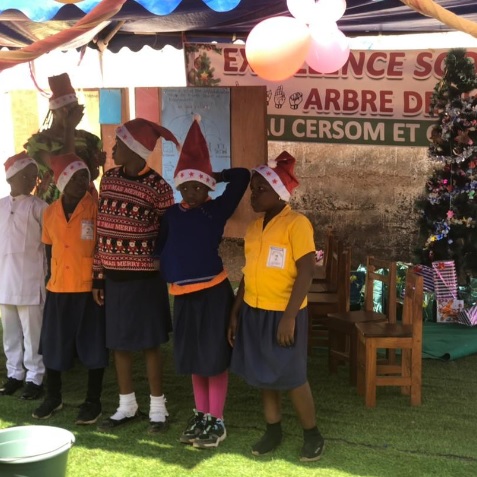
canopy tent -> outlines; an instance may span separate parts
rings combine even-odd
[[[244,38],[255,25],[266,18],[279,15],[289,15],[286,0],[85,0],[0,0],[0,47],[23,48],[39,40],[44,40],[64,31],[98,10],[101,3],[104,7],[92,23],[88,22],[80,35],[73,38],[63,37],[55,47],[70,48],[88,44],[94,47],[107,47],[116,53],[124,46],[136,51],[146,45],[159,50],[168,44],[179,48],[183,41],[229,41],[233,38]],[[471,21],[477,21],[477,11],[474,0],[347,0],[347,10],[338,23],[339,28],[349,36],[368,34],[385,34],[450,31],[456,29],[472,28]]]
[[[75,86],[81,88],[139,86],[176,86],[185,84],[184,68],[174,66],[183,62],[180,52],[163,52],[166,44],[180,49],[184,42],[209,42],[213,40],[223,43],[245,38],[251,29],[263,19],[280,15],[290,16],[286,0],[7,0],[0,0],[0,90],[31,89],[20,78],[36,81],[40,90],[47,87],[47,77],[65,71],[74,74]],[[473,0],[348,0],[344,16],[338,21],[339,27],[349,37],[369,38],[382,39],[392,35],[431,32],[442,35],[446,32],[458,29],[463,30],[477,26],[477,11]],[[138,66],[130,59],[117,61],[123,65],[128,64],[131,68],[112,67],[111,59],[122,47],[126,53],[136,52]],[[101,50],[103,54],[81,56],[83,51],[74,51],[86,45]],[[151,51],[160,52],[164,58],[144,59]],[[61,51],[70,50],[71,56],[59,57]],[[354,49],[367,49],[373,46],[355,46]],[[13,71],[5,70],[17,64],[21,65]],[[28,63],[40,57],[34,64],[30,63],[31,75],[28,70]],[[420,8],[427,16],[415,10],[410,5]],[[41,55],[54,50],[56,55]],[[441,47],[453,47],[445,38],[446,45]],[[175,76],[168,75],[170,69],[176,72]],[[134,73],[133,80],[126,73]],[[416,39],[414,43],[422,45],[421,41]],[[437,43],[433,42],[432,46],[437,49]],[[460,23],[452,28],[456,20]]]

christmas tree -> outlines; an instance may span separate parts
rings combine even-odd
[[[216,86],[220,84],[221,80],[218,78],[214,78],[214,73],[215,69],[211,65],[211,61],[207,53],[204,52],[195,58],[193,66],[189,71],[187,77],[189,85],[198,86]]]
[[[473,61],[465,56],[466,49],[451,49],[445,60],[443,77],[435,86],[431,102],[431,114],[439,117],[431,132],[431,142],[428,152],[430,158],[436,162],[436,167],[427,182],[425,194],[417,200],[416,206],[420,213],[419,226],[419,246],[415,253],[420,263],[428,265],[435,260],[454,260],[459,281],[462,285],[471,277],[477,277],[477,204],[476,200],[477,186],[477,97],[469,95],[477,86],[477,78]]]

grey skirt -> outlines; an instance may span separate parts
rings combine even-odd
[[[279,321],[283,315],[283,311],[269,311],[251,307],[244,303],[240,311],[240,317],[236,333],[230,368],[232,372],[240,376],[250,385],[261,389],[290,390],[305,384],[307,380],[307,327],[308,319],[306,307],[300,310],[296,318],[295,331],[295,342],[293,346],[285,348],[278,345],[276,337]]]

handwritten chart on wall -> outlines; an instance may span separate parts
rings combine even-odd
[[[224,169],[230,168],[231,161],[230,154],[230,92],[229,88],[163,88],[162,93],[162,125],[172,131],[182,145],[196,113],[201,116],[200,127],[208,145],[213,171],[219,172]],[[163,155],[162,160],[163,168],[162,175],[169,184],[174,185],[174,172],[180,155],[172,142],[163,141]],[[211,197],[215,197],[223,192],[225,184],[218,184],[215,191],[210,193]],[[176,202],[181,200],[180,192],[174,190],[174,197]]]

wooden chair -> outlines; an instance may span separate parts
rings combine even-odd
[[[334,236],[332,227],[328,227],[325,236],[323,264],[315,266],[315,269],[311,287],[314,291],[328,291],[330,288],[329,284],[332,271],[332,266],[333,262],[331,258],[336,246],[337,238]]]
[[[366,263],[365,296],[363,309],[345,312],[331,313],[324,319],[324,325],[328,329],[329,349],[329,373],[335,373],[340,362],[349,363],[349,377],[351,385],[357,385],[357,342],[356,323],[387,321],[391,323],[396,323],[396,262],[377,259],[368,255]],[[374,311],[374,292],[376,283],[381,284],[385,309],[382,313]],[[389,356],[390,361],[395,360],[395,353]]]
[[[343,249],[343,244],[339,241],[336,252],[333,252],[331,259],[337,262],[337,287],[336,291],[330,292],[319,292],[309,291],[307,295],[308,301],[308,353],[311,353],[312,346],[328,346],[328,331],[323,325],[323,320],[328,313],[349,311],[350,305],[350,280],[351,258],[351,252],[349,248]]]
[[[411,406],[421,405],[422,355],[422,325],[423,281],[422,277],[409,270],[406,275],[406,284],[403,311],[402,322],[392,323],[385,322],[379,323],[360,323],[356,325],[358,338],[358,393],[364,395],[366,407],[376,407],[376,386],[400,386],[402,394],[410,395]],[[401,349],[401,359],[399,364],[379,364],[377,356],[378,349]]]

